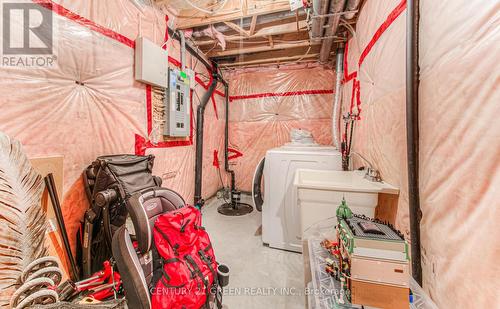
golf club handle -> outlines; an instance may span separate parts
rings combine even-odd
[[[67,258],[69,261],[72,276],[75,281],[79,279],[78,272],[75,259],[72,253],[68,237],[67,231],[65,225],[60,203],[57,193],[56,187],[53,174],[49,173],[44,179],[54,211],[59,228],[60,233],[66,253]]]

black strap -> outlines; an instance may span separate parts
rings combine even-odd
[[[209,302],[209,295],[210,291],[209,284],[208,280],[205,279],[202,272],[194,260],[190,255],[185,255],[184,258],[194,269],[196,274],[198,274],[199,277],[203,283],[205,287],[206,300],[205,304],[208,304]]]
[[[214,269],[213,268],[211,264],[211,257],[205,254],[203,250],[199,250],[198,253],[200,257],[200,258],[208,267],[212,273],[215,279],[216,274]]]
[[[194,279],[196,275],[195,271],[190,264],[186,263],[188,264],[185,264],[188,269],[189,270],[191,274],[190,278],[193,279]]]
[[[178,252],[177,249],[179,248],[179,244],[172,245],[172,244],[169,239],[167,235],[160,229],[155,225],[154,228],[157,232],[159,232],[163,239],[165,239],[169,245],[174,250],[174,254],[177,256],[178,256]]]
[[[180,231],[182,233],[184,233],[186,227],[189,223],[191,220],[192,219],[188,219],[185,223],[183,222],[181,226]]]
[[[181,288],[185,286],[186,284],[187,283],[183,283],[179,285],[172,285],[168,283],[165,279],[166,276],[167,278],[165,271],[163,271],[164,275],[165,276],[161,277],[161,280],[165,287],[172,288]],[[170,280],[169,276],[167,280]]]
[[[152,291],[156,286],[158,282],[162,277],[163,271],[162,272],[163,266],[163,260],[158,251],[155,245],[153,243],[152,250],[153,270],[153,276],[150,285],[150,291]]]
[[[167,259],[162,258],[164,264],[172,263],[177,262],[181,262],[181,260],[177,258],[173,258]]]
[[[211,256],[205,254],[203,250],[199,250],[198,253],[201,259],[208,267],[211,272],[213,277],[213,281],[212,286],[214,286],[214,287],[218,284],[218,280],[217,273],[213,267],[212,266],[212,260]]]

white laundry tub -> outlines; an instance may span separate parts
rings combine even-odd
[[[301,224],[300,231],[303,233],[311,226],[327,218],[335,217],[337,208],[344,197],[348,205],[354,214],[362,214],[367,216],[373,218],[375,214],[375,209],[378,203],[378,193],[399,194],[399,189],[384,182],[373,182],[364,178],[364,171],[334,171],[303,169],[297,169],[295,174],[294,183],[294,192],[300,214],[300,220]],[[302,237],[303,234],[297,236]]]

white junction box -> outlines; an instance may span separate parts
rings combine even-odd
[[[138,81],[155,86],[164,88],[168,88],[168,54],[166,50],[164,50],[153,42],[143,37],[138,37],[135,42],[135,79]]]
[[[186,73],[176,69],[169,70],[169,87],[167,90],[168,95],[166,95],[164,99],[166,123],[164,127],[164,134],[168,136],[177,137],[186,137],[190,135],[190,118],[191,114],[190,89],[190,77]]]

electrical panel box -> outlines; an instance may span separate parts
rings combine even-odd
[[[135,42],[135,80],[158,87],[167,88],[168,84],[168,54],[166,50],[164,50],[153,42],[143,37],[138,37]]]
[[[190,135],[190,118],[191,114],[190,89],[190,78],[186,73],[172,68],[169,72],[169,87],[167,90],[167,94],[164,99],[165,109],[166,124],[164,127],[164,135],[175,137],[186,137]]]

